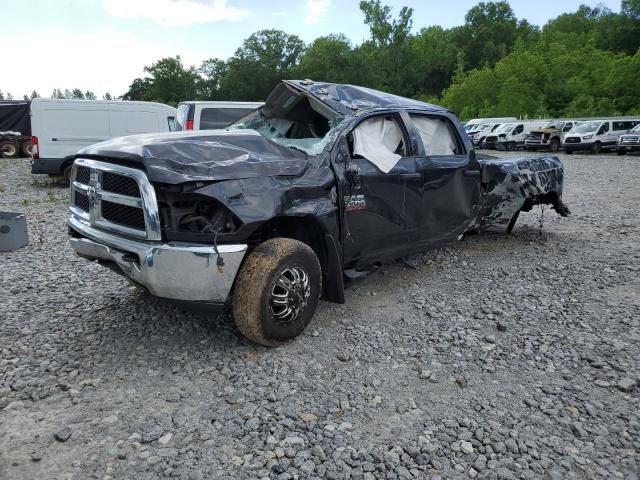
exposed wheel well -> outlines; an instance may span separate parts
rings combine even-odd
[[[331,301],[340,303],[344,302],[342,269],[337,247],[333,238],[327,233],[318,220],[310,216],[302,216],[298,217],[277,217],[262,225],[260,229],[254,232],[249,242],[249,247],[253,248],[259,244],[271,238],[282,237],[294,239],[302,242],[311,247],[317,257],[321,267],[323,278],[323,287],[322,298]]]

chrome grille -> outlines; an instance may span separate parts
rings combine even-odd
[[[89,212],[89,208],[90,204],[89,199],[87,195],[77,191],[75,192],[74,193],[74,205],[86,212]]]
[[[630,144],[636,144],[640,143],[640,136],[622,136],[620,141],[621,143]]]
[[[136,229],[143,230],[145,229],[144,216],[142,209],[107,201],[101,201],[102,215],[104,219],[117,224]]]
[[[72,214],[93,226],[125,235],[150,240],[161,240],[161,233],[159,215],[155,192],[143,171],[105,162],[78,158],[74,163],[71,186],[72,200],[69,208]]]
[[[86,167],[78,167],[76,174],[76,180],[80,183],[87,185],[89,185],[90,181],[90,169]]]
[[[109,172],[105,172],[102,176],[102,188],[106,191],[112,192],[134,197],[140,197],[140,193],[137,182],[131,178]]]

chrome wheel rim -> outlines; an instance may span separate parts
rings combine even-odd
[[[283,323],[290,323],[296,320],[307,305],[311,292],[309,277],[301,267],[297,266],[285,267],[280,273],[272,286],[271,291],[270,305],[271,311],[276,321]]]
[[[2,147],[2,153],[10,157],[15,155],[17,151],[17,149],[14,145],[10,144],[7,144]]]

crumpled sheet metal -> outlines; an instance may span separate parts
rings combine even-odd
[[[329,166],[318,168],[318,165],[313,165],[299,177],[275,176],[271,177],[247,178],[209,184],[193,192],[213,198],[221,202],[235,214],[243,223],[248,224],[263,222],[279,216],[303,216],[308,215],[321,216],[330,215],[337,211],[337,196],[335,188],[335,178]]]
[[[446,110],[438,106],[424,102],[403,97],[364,87],[351,85],[301,81],[293,80],[287,83],[312,94],[335,111],[344,115],[351,115],[357,110],[373,108],[398,106],[407,107],[413,107],[423,110],[428,110],[442,112]]]
[[[508,224],[515,215],[520,211],[527,201],[551,204],[561,216],[569,215],[569,209],[561,202],[563,179],[563,170],[561,162],[556,156],[510,159],[494,159],[484,158],[478,159],[482,169],[482,177],[487,186],[480,215],[474,227],[482,229],[492,225]]]
[[[251,130],[231,131],[211,130],[198,132],[179,132],[122,137],[93,145],[80,151],[76,157],[97,156],[116,158],[143,164],[151,182],[177,184],[192,181],[215,181],[246,178],[262,178],[277,175],[299,176],[309,164],[304,153],[280,145]]]

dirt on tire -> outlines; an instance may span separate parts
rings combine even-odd
[[[321,272],[321,268],[313,250],[307,245],[299,241],[287,238],[274,238],[264,242],[254,249],[244,262],[238,274],[233,294],[233,309],[236,325],[244,336],[257,343],[269,346],[277,346],[287,342],[275,340],[265,337],[262,327],[261,316],[263,293],[269,287],[271,274],[283,260],[292,256],[301,250],[311,255],[317,264],[317,271]],[[313,310],[314,312],[319,299],[322,278],[321,273],[318,279],[319,283],[315,298],[308,300],[314,303]]]

